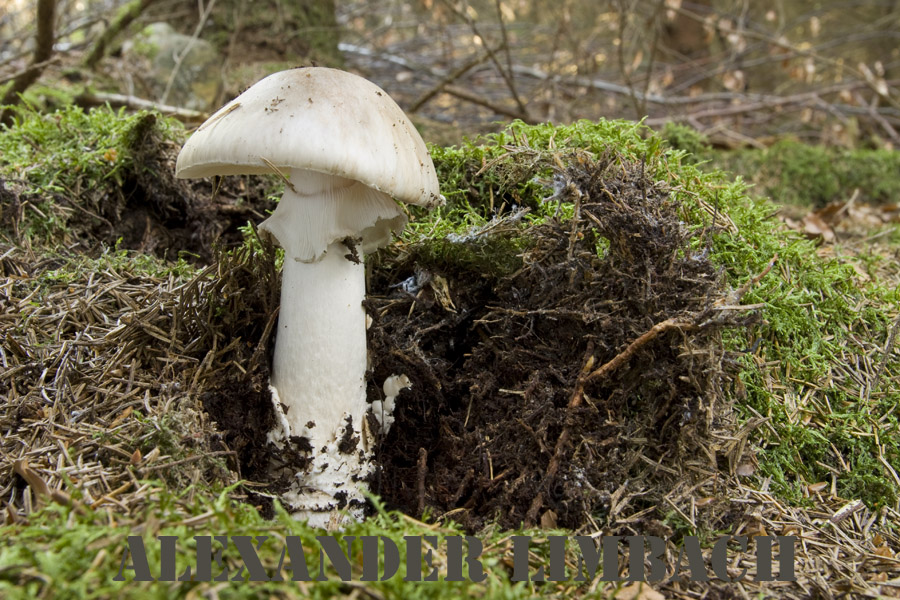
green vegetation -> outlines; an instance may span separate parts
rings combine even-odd
[[[465,535],[451,527],[437,528],[400,516],[383,512],[363,523],[352,525],[340,535],[357,536],[352,546],[352,582],[342,582],[330,559],[323,570],[327,581],[291,581],[291,556],[281,557],[286,535],[300,537],[310,578],[319,576],[320,555],[316,535],[323,535],[279,509],[273,521],[262,518],[252,506],[231,501],[232,488],[227,488],[214,495],[208,490],[190,488],[177,492],[147,481],[147,505],[142,513],[129,516],[117,515],[82,504],[76,493],[70,506],[54,504],[31,516],[28,523],[3,527],[0,545],[0,597],[11,600],[41,597],[90,599],[128,599],[198,597],[218,593],[221,598],[297,597],[329,598],[358,589],[374,597],[407,598],[483,597],[508,598],[531,598],[534,588],[527,584],[509,582],[510,573],[500,562],[509,556],[507,535],[498,532],[481,539],[486,549],[481,559],[487,577],[484,582],[443,581],[446,574],[446,536]],[[257,552],[268,577],[282,576],[286,581],[248,582],[248,570],[237,575],[243,562],[231,539],[222,554],[231,576],[244,583],[137,581],[131,556],[127,556],[126,570],[122,570],[129,535],[142,537],[152,578],[161,578],[159,536],[178,537],[175,579],[189,566],[196,573],[196,536],[227,536],[269,536]],[[384,582],[362,582],[362,546],[359,536],[384,536],[396,542],[400,550],[400,572]],[[437,535],[438,543],[434,549],[434,565],[439,567],[442,582],[404,582],[406,559],[403,535]],[[579,581],[559,584],[560,597],[579,588]],[[223,570],[213,562],[212,577],[218,576]],[[113,581],[121,573],[125,581]],[[425,575],[431,570],[423,566]]]
[[[808,145],[785,139],[764,150],[742,150],[729,153],[718,153],[712,161],[713,166],[734,172],[752,174],[751,180],[756,184],[755,193],[769,197],[780,203],[806,205],[818,207],[833,201],[847,201],[857,188],[860,193],[859,201],[875,203],[893,202],[900,194],[900,181],[897,176],[900,171],[900,154],[895,151],[858,149],[852,150]]]
[[[820,207],[830,202],[848,200],[858,190],[858,201],[872,203],[895,203],[900,196],[900,152],[881,149],[849,149],[806,144],[793,140],[781,140],[766,149],[743,149],[732,151],[715,151],[710,146],[707,138],[688,126],[668,124],[659,133],[672,148],[686,151],[693,156],[692,162],[704,163],[703,170],[720,169],[743,176],[753,185],[752,194],[766,197],[780,204]]]
[[[74,106],[69,106],[53,113],[43,114],[31,108],[19,108],[13,125],[0,131],[0,178],[23,187],[30,206],[22,214],[21,231],[33,244],[64,244],[70,221],[85,221],[97,224],[116,216],[123,210],[129,185],[133,187],[136,171],[145,167],[136,163],[135,158],[145,137],[152,133],[160,144],[169,143],[181,129],[178,124],[147,112],[133,114],[102,108],[86,111]],[[3,228],[9,228],[10,223],[2,223]]]

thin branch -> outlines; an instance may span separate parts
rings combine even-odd
[[[505,82],[519,110],[520,114],[527,115],[528,111],[517,91],[512,73],[506,71],[501,64],[495,53],[492,49],[488,40],[482,35],[473,19],[467,14],[454,5],[450,0],[443,0],[443,2],[451,11],[468,24],[474,35],[481,40],[487,52],[490,59]]]
[[[446,76],[437,84],[423,94],[408,108],[408,112],[413,113],[417,112],[421,107],[434,97],[442,92],[446,86],[452,83],[460,78],[473,68],[485,62],[490,56],[486,53],[480,53],[458,68]]]
[[[625,64],[625,32],[627,25],[628,18],[632,13],[625,4],[624,0],[620,0],[618,4],[618,34],[619,42],[616,46],[616,50],[617,62],[621,76],[624,78],[626,85],[624,86],[627,90],[638,118],[643,116],[641,108],[641,99],[646,105],[646,97],[636,91],[629,72]]]
[[[695,324],[688,322],[679,320],[674,318],[670,318],[662,322],[658,323],[631,343],[628,347],[602,366],[590,373],[586,380],[589,381],[605,377],[627,361],[642,347],[663,333],[672,329],[688,330],[696,328]]]
[[[36,64],[33,64],[13,74],[0,78],[0,86],[14,80],[27,74],[34,69],[38,69],[42,70],[46,67],[57,62],[61,59],[61,56],[55,55],[44,61]]]
[[[186,122],[201,122],[208,117],[206,113],[155,102],[137,97],[128,95],[102,92],[86,92],[77,96],[74,100],[76,105],[84,107],[102,106],[107,104],[114,108],[123,107],[135,110],[154,110]]]
[[[527,113],[519,112],[494,103],[467,90],[456,86],[446,85],[442,91],[461,99],[490,109],[499,114],[527,122],[533,122]]]

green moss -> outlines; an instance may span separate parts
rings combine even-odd
[[[664,125],[659,134],[672,149],[684,151],[687,155],[687,162],[693,163],[700,161],[711,149],[709,141],[707,137],[695,129],[689,126],[673,122],[669,122]]]
[[[744,150],[729,152],[703,153],[712,160],[710,165],[744,175],[755,186],[754,193],[768,197],[779,203],[818,207],[833,201],[848,200],[857,188],[860,202],[884,203],[900,201],[900,154],[895,151],[862,149],[851,150],[809,145],[789,140],[783,140],[764,150]]]
[[[129,174],[137,169],[133,150],[139,137],[147,134],[149,128],[156,128],[162,140],[173,140],[184,134],[178,123],[144,111],[134,114],[99,107],[86,112],[76,106],[68,106],[53,113],[43,114],[32,108],[18,108],[14,123],[10,127],[0,130],[0,178],[16,182],[26,189],[25,197],[35,209],[25,210],[19,226],[32,242],[48,244],[63,242],[70,219],[98,218],[102,215],[116,214],[116,207],[124,202],[122,187]],[[10,223],[1,223],[3,227],[9,232]]]
[[[758,452],[761,477],[771,477],[771,491],[793,502],[804,502],[807,484],[834,480],[838,494],[876,505],[896,502],[899,489],[890,469],[900,473],[900,425],[898,421],[900,362],[897,352],[883,354],[900,299],[897,287],[877,279],[861,283],[852,267],[837,258],[820,258],[813,244],[772,220],[776,205],[749,197],[747,183],[706,166],[699,170],[690,137],[669,131],[667,141],[638,124],[621,121],[582,122],[565,126],[512,124],[502,132],[449,148],[431,148],[448,206],[428,213],[414,208],[404,242],[428,247],[423,259],[475,271],[512,272],[529,241],[528,227],[556,215],[566,220],[572,213],[571,204],[544,201],[553,194],[553,172],[538,165],[553,156],[577,161],[575,150],[599,154],[612,149],[624,160],[643,161],[649,173],[669,186],[672,197],[684,203],[683,218],[691,228],[711,226],[710,208],[732,220],[734,228],[720,228],[708,237],[712,256],[735,288],[761,273],[777,255],[774,267],[743,299],[746,304],[761,304],[762,323],[750,329],[731,332],[724,340],[741,366],[746,395],[736,400],[743,419],[766,418],[751,439]],[[89,598],[168,597],[211,591],[213,584],[112,582],[122,560],[118,550],[130,531],[146,536],[176,535],[187,541],[194,535],[254,532],[311,536],[314,532],[280,513],[274,523],[262,519],[252,508],[204,493],[177,495],[154,483],[152,510],[118,526],[110,525],[105,508],[80,512],[54,505],[30,519],[30,524],[0,527],[0,596],[11,598],[44,596]],[[23,182],[37,211],[27,217],[33,240],[52,241],[72,214],[58,206],[53,196],[87,184],[114,191],[131,163],[129,139],[147,122],[139,115],[68,108],[50,116],[22,110],[15,126],[0,132],[0,177]],[[786,186],[776,198],[823,203],[831,193],[848,198],[855,186],[876,198],[897,198],[897,157],[889,154],[793,148],[787,143],[764,153],[746,151],[741,168],[763,187],[761,176],[769,177],[773,188]],[[506,571],[496,568],[486,584],[455,583],[432,586],[404,582],[399,578],[363,586],[378,596],[411,597],[461,595],[527,597],[535,590],[508,582]],[[431,528],[384,516],[350,528],[349,534],[383,534],[398,541],[404,535],[432,534]],[[297,590],[295,582],[229,586],[228,597],[289,596]],[[113,251],[101,259],[131,263],[136,274],[163,273],[163,262]],[[514,233],[472,245],[453,242],[455,236],[475,235],[498,223]],[[307,592],[321,596],[350,590],[342,583],[309,586]],[[186,517],[208,513],[208,527],[184,525]],[[868,357],[870,367],[884,365],[880,380],[854,357]],[[181,136],[179,127],[162,120],[162,131],[173,138]],[[763,170],[763,158],[775,165],[791,162],[789,177],[781,166]],[[188,549],[179,551],[178,572],[189,562]],[[276,565],[278,558],[269,546],[264,564]],[[525,207],[531,212],[516,221],[514,208]],[[846,165],[833,156],[850,157]]]
[[[512,583],[504,561],[510,554],[508,534],[499,531],[481,537],[485,550],[480,558],[487,576],[484,582],[446,581],[446,567],[439,567],[440,582],[404,581],[406,558],[403,536],[437,536],[434,565],[442,565],[446,558],[446,537],[464,535],[452,526],[440,528],[383,512],[363,523],[350,525],[344,532],[327,534],[296,520],[277,506],[274,520],[264,519],[251,505],[232,502],[233,489],[207,490],[192,487],[176,495],[158,482],[147,481],[145,492],[150,501],[142,514],[112,518],[104,507],[94,509],[74,496],[78,508],[53,504],[29,517],[29,523],[0,527],[0,596],[12,600],[40,597],[91,599],[128,599],[200,597],[211,595],[224,598],[329,598],[353,592],[380,598],[441,598],[452,597],[531,598],[536,590],[532,586]],[[122,569],[123,555],[130,567],[133,559],[125,554],[128,536],[141,536],[153,578],[160,578],[160,536],[176,536],[175,579],[189,567],[196,571],[196,536],[266,536],[256,551],[268,577],[280,574],[287,581],[249,582],[249,571],[241,569],[240,555],[230,538],[222,554],[229,570],[230,581],[134,581],[135,571],[122,570],[123,581],[114,581]],[[322,570],[327,581],[291,582],[291,556],[281,557],[285,536],[297,536],[302,544],[310,577],[319,576],[320,558],[316,535],[354,536],[351,561],[353,583],[344,583],[328,559]],[[384,536],[394,541],[400,550],[400,571],[386,581],[362,582],[362,536]],[[568,596],[582,586],[577,580],[555,584],[559,598]],[[547,544],[534,544],[535,557],[547,561]],[[223,570],[214,563],[212,574],[216,576]],[[282,558],[285,570],[277,570]]]

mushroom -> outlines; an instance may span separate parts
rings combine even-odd
[[[298,473],[292,491],[284,496],[298,518],[308,518],[312,524],[325,524],[332,510],[348,508],[355,517],[362,516],[364,479],[372,472],[371,454],[364,441],[366,349],[365,276],[362,256],[384,245],[406,225],[406,215],[395,200],[429,207],[441,203],[436,172],[423,140],[395,102],[375,84],[345,71],[319,67],[294,69],[269,75],[245,91],[205,121],[183,147],[177,159],[176,176],[182,178],[218,175],[276,173],[287,183],[277,208],[259,227],[273,236],[285,251],[280,308],[270,385],[280,426],[268,438],[275,441],[293,436],[307,437],[312,447],[309,473]]]
[[[411,388],[412,384],[408,377],[404,374],[398,375],[391,375],[384,381],[382,389],[385,396],[384,400],[374,400],[371,405],[371,410],[377,421],[381,429],[381,434],[386,435],[395,419],[393,415],[396,402],[396,398],[403,389]]]

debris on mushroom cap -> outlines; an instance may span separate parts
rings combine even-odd
[[[214,114],[188,140],[178,157],[175,174],[181,178],[217,175],[273,173],[273,169],[303,169],[353,179],[404,202],[426,206],[442,204],[435,170],[423,140],[401,109],[381,88],[365,79],[347,72],[323,67],[307,67],[275,73],[258,82]]]

